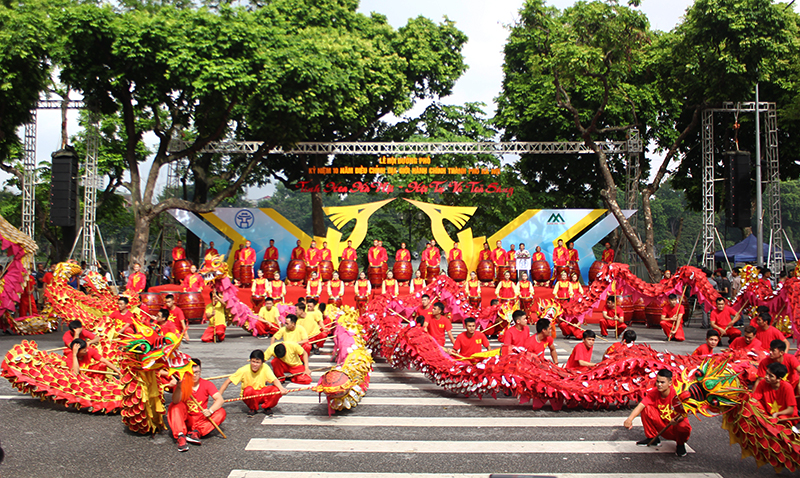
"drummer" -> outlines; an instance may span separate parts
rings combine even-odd
[[[532,256],[532,262],[541,261],[547,262],[545,254],[542,251],[541,246],[536,246],[535,251]]]
[[[276,271],[273,276],[273,280],[269,281],[268,293],[270,297],[277,301],[282,302],[285,300],[286,293],[286,289],[285,284],[280,278],[280,273]]]
[[[175,261],[181,260],[186,258],[186,253],[181,240],[177,240],[176,246],[172,249],[173,267]]]
[[[601,260],[604,262],[608,263],[612,263],[614,260],[615,255],[615,251],[611,248],[611,244],[607,242],[605,244],[605,248],[602,253]]]
[[[564,243],[563,239],[559,239],[557,243],[558,245],[553,252],[553,266],[566,266],[568,262],[569,258],[569,253],[566,247],[564,247]]]
[[[388,262],[388,254],[381,240],[378,241],[378,246],[382,260],[382,267],[386,266]]]
[[[415,271],[415,275],[413,279],[409,283],[409,294],[413,294],[413,293],[421,291],[425,288],[425,281],[422,277],[421,269],[420,271],[419,269]]]
[[[509,266],[509,270],[512,271],[511,276],[515,281],[520,279],[519,278],[516,273],[516,257],[517,251],[515,250],[515,246],[512,242],[509,249],[506,254],[507,265]]]
[[[182,282],[183,292],[201,292],[203,288],[204,284],[203,277],[197,272],[197,268],[193,263],[190,267],[190,274],[185,277]]]
[[[427,268],[439,268],[441,261],[441,253],[439,249],[436,245],[436,241],[432,239],[429,244],[429,247],[423,253],[423,259]]]
[[[583,296],[584,292],[581,283],[580,285],[578,274],[573,271],[570,276],[570,281],[569,285],[570,289],[570,299],[576,295]]]
[[[570,282],[568,278],[567,271],[562,270],[559,277],[554,286],[553,291],[554,296],[561,301],[566,302],[572,297],[573,290],[571,286]]]
[[[463,252],[459,248],[459,242],[454,242],[453,247],[448,254],[448,264],[454,261],[463,261]]]
[[[368,263],[371,268],[382,267],[384,260],[381,249],[379,246],[379,242],[376,238],[373,242],[373,246],[369,249],[368,254]]]
[[[321,260],[321,255],[319,249],[316,248],[316,242],[312,240],[309,248],[305,252],[305,261],[307,269],[307,277],[310,277],[313,272],[319,273],[319,264]]]
[[[397,297],[399,294],[399,287],[398,283],[396,279],[394,279],[393,271],[389,270],[386,278],[382,283],[382,294],[389,293],[391,297]]]
[[[255,308],[253,312],[258,313],[264,303],[265,298],[269,295],[268,287],[269,281],[264,276],[264,271],[260,268],[257,272],[257,278],[252,282],[251,288],[252,300]]]
[[[328,244],[327,242],[323,242],[322,248],[320,251],[320,258],[321,262],[331,262],[332,260],[332,251],[328,248]]]
[[[400,249],[397,250],[395,256],[395,262],[402,262],[411,261],[411,255],[410,251],[406,247],[406,243],[402,241]]]
[[[245,242],[245,247],[241,250],[239,255],[239,259],[242,265],[252,267],[255,263],[256,259],[256,255],[255,251],[251,246],[251,241],[247,240]]]
[[[274,239],[269,239],[269,247],[265,251],[263,258],[263,261],[273,260],[277,262],[279,258],[279,251],[274,245],[275,242]]]
[[[210,241],[208,249],[206,251],[205,256],[204,258],[208,259],[209,257],[213,257],[219,255],[219,251],[215,248],[214,241]]]
[[[489,246],[488,242],[484,242],[483,247],[483,251],[482,249],[479,253],[479,261],[485,261],[483,260],[491,261],[491,255],[492,253]]]
[[[517,284],[517,293],[521,303],[519,308],[527,312],[532,303],[534,295],[534,285],[529,281],[529,277],[527,271],[521,271],[519,281]]]
[[[490,258],[494,265],[497,271],[501,267],[507,266],[507,254],[506,250],[502,246],[502,241],[498,240],[496,243],[496,248],[491,251]]]
[[[357,261],[357,250],[352,247],[352,241],[348,239],[347,243],[347,247],[343,251],[341,256],[342,260],[348,260]]]
[[[173,322],[178,333],[179,334],[185,333],[183,340],[189,342],[190,340],[188,330],[189,323],[183,311],[176,304],[174,294],[167,294],[165,297],[165,305],[168,312],[168,319]]]
[[[342,301],[344,294],[344,282],[340,280],[339,272],[333,270],[332,276],[332,280],[328,281],[327,285],[328,303],[336,305],[338,307],[342,307]]]
[[[516,301],[518,293],[516,286],[510,279],[510,273],[507,269],[503,275],[503,279],[498,284],[495,291],[498,299],[500,299],[501,304],[512,303]]]
[[[305,261],[305,249],[301,245],[301,240],[298,239],[296,242],[296,247],[292,251],[290,256],[290,260],[301,260]]]
[[[567,244],[568,256],[568,260],[571,262],[575,262],[575,263],[579,262],[579,255],[578,251],[574,247],[574,242],[570,242]]]

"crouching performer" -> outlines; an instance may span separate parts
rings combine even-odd
[[[184,385],[181,381],[176,385],[172,397],[172,401],[168,408],[168,420],[173,436],[177,441],[178,449],[181,453],[189,450],[187,443],[201,445],[200,438],[206,436],[226,419],[226,412],[223,407],[224,401],[222,395],[210,381],[201,378],[201,359],[192,359],[192,365],[193,375],[191,385],[191,395],[189,391],[188,382]],[[213,400],[212,404],[208,406],[209,400]]]

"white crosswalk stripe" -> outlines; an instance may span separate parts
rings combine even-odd
[[[612,427],[621,425],[621,419],[617,417],[413,417],[343,416],[339,415],[325,416],[294,415],[269,417],[264,418],[263,425],[276,426],[350,426],[355,427],[372,426],[376,423],[386,427],[465,427],[469,428],[484,427]],[[641,420],[637,417],[634,421],[634,426],[641,427]]]
[[[492,478],[490,473],[449,473],[445,474],[429,473],[364,473],[342,472],[282,472],[246,470],[233,470],[227,478]],[[506,473],[501,476],[520,478],[545,476],[549,478],[675,478],[675,473],[652,473],[648,474],[634,473],[539,473],[535,475],[518,473]],[[718,473],[682,473],[680,478],[724,478]]]

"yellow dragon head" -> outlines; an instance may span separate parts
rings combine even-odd
[[[210,258],[207,258],[203,266],[199,272],[202,276],[206,284],[209,285],[213,284],[217,279],[228,275],[228,266],[223,255],[217,255]]]
[[[56,264],[54,268],[53,275],[54,281],[67,282],[74,276],[80,274],[82,270],[80,266],[77,262],[73,261],[68,261]]]

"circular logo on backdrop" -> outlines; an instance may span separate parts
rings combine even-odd
[[[243,209],[236,213],[235,218],[235,224],[241,229],[248,229],[253,226],[254,222],[254,215],[248,209]]]

